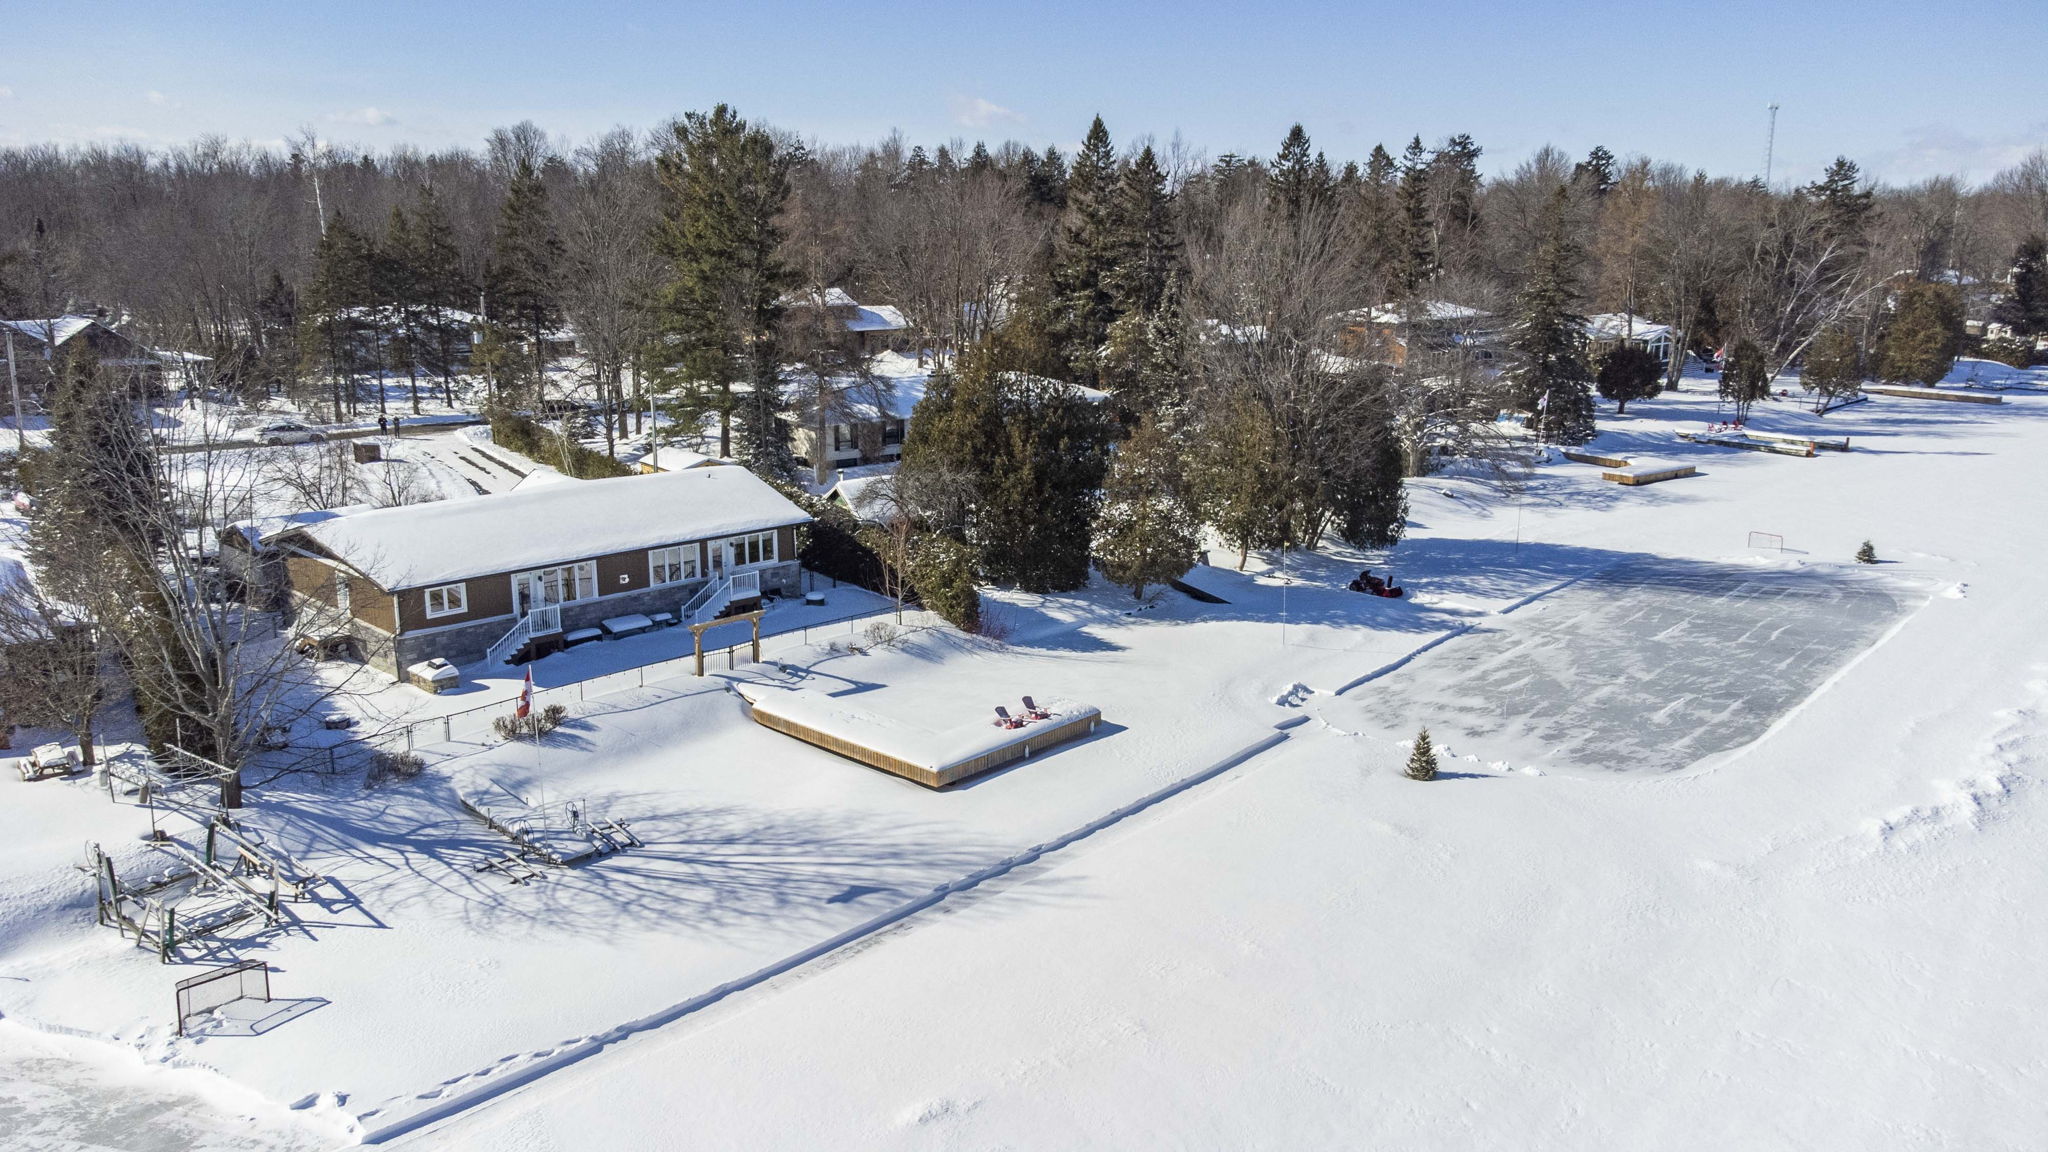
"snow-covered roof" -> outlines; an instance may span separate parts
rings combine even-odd
[[[820,484],[806,480],[804,485],[813,496],[829,497],[833,490],[848,481],[869,479],[894,474],[899,464],[893,460],[871,464],[846,466],[834,469],[830,480]]]
[[[843,470],[826,492],[827,498],[836,500],[859,518],[868,519],[875,513],[886,510],[878,505],[891,480],[898,465],[893,462]]]
[[[306,526],[298,533],[390,591],[532,569],[607,555],[806,522],[809,515],[743,467],[714,467],[526,487],[510,493],[369,511]]]
[[[853,332],[875,332],[904,330],[909,327],[907,319],[899,309],[886,305],[857,305],[853,316],[846,321],[846,329]]]
[[[1651,341],[1661,337],[1671,337],[1674,331],[1669,325],[1659,324],[1641,316],[1628,313],[1610,313],[1587,316],[1584,331],[1590,340],[1612,340],[1627,339],[1639,341]]]
[[[560,483],[574,483],[575,479],[548,465],[540,465],[529,472],[513,485],[511,491],[515,492],[545,485]]]
[[[1492,314],[1481,309],[1442,300],[1425,300],[1416,302],[1415,314],[1401,306],[1389,305],[1359,310],[1347,315],[1381,324],[1401,324],[1414,322],[1452,323],[1490,318]]]
[[[882,332],[903,330],[909,327],[907,319],[897,307],[886,305],[862,305],[843,289],[834,287],[826,289],[821,293],[805,292],[794,292],[784,295],[779,302],[786,308],[799,308],[816,306],[822,296],[823,307],[835,311],[847,311],[851,313],[844,321],[845,327],[849,332]]]
[[[287,530],[373,510],[375,506],[365,504],[348,506],[329,510],[311,510],[242,520],[230,524],[225,532],[240,535],[252,549],[259,549],[277,535]]]
[[[836,379],[835,424],[863,423],[887,419],[908,420],[928,389],[932,374],[939,370],[937,363],[921,363],[917,357],[893,351],[884,351],[869,357],[867,377],[848,376]],[[1021,382],[1033,379],[1067,389],[1079,398],[1092,403],[1100,403],[1110,399],[1107,392],[1068,382],[1011,373],[1010,379]]]
[[[68,315],[49,319],[17,320],[0,321],[5,326],[41,344],[62,345],[97,323],[96,319],[90,316]]]

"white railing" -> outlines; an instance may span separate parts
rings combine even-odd
[[[733,574],[723,581],[708,585],[682,607],[681,618],[684,623],[691,625],[702,624],[714,619],[733,601],[758,597],[760,593],[760,575],[758,571],[747,571]]]
[[[553,634],[561,631],[560,606],[546,606],[535,609],[520,619],[508,633],[490,648],[485,661],[488,666],[507,662],[533,637]]]

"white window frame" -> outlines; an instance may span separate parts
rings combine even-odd
[[[648,555],[650,586],[662,586],[687,582],[699,579],[699,548],[695,543],[650,550]],[[663,568],[673,569],[675,576],[663,579]]]
[[[466,583],[459,582],[451,584],[427,588],[424,593],[425,615],[428,620],[467,613]],[[437,609],[435,604],[438,593],[442,606]]]
[[[777,562],[779,531],[769,530],[730,537],[719,541],[719,547],[727,562],[725,566],[728,571],[738,571],[767,566]],[[751,560],[746,558],[746,551],[758,542],[759,558]]]
[[[565,592],[573,593],[553,602],[537,601],[527,606],[529,612],[535,608],[582,602],[596,598],[599,594],[595,560],[559,565],[514,574],[511,578],[513,586],[513,603],[515,611],[519,608],[521,590],[536,580],[544,587],[551,572],[566,574],[559,580]]]

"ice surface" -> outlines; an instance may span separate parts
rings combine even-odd
[[[1367,718],[1403,731],[1421,725],[1463,732],[1497,750],[1510,743],[1525,759],[1534,752],[1559,765],[1624,772],[1669,772],[1749,742],[1879,636],[1906,610],[1906,593],[1890,581],[1829,569],[1770,569],[1674,560],[1632,561],[1548,596],[1487,627],[1416,658],[1412,673],[1361,688]]]

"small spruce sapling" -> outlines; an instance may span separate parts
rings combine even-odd
[[[1415,740],[1405,768],[1405,774],[1412,779],[1425,781],[1434,779],[1438,770],[1438,759],[1426,727],[1420,730]]]
[[[1855,554],[1855,562],[1862,564],[1878,564],[1878,558],[1871,541],[1865,540]]]

